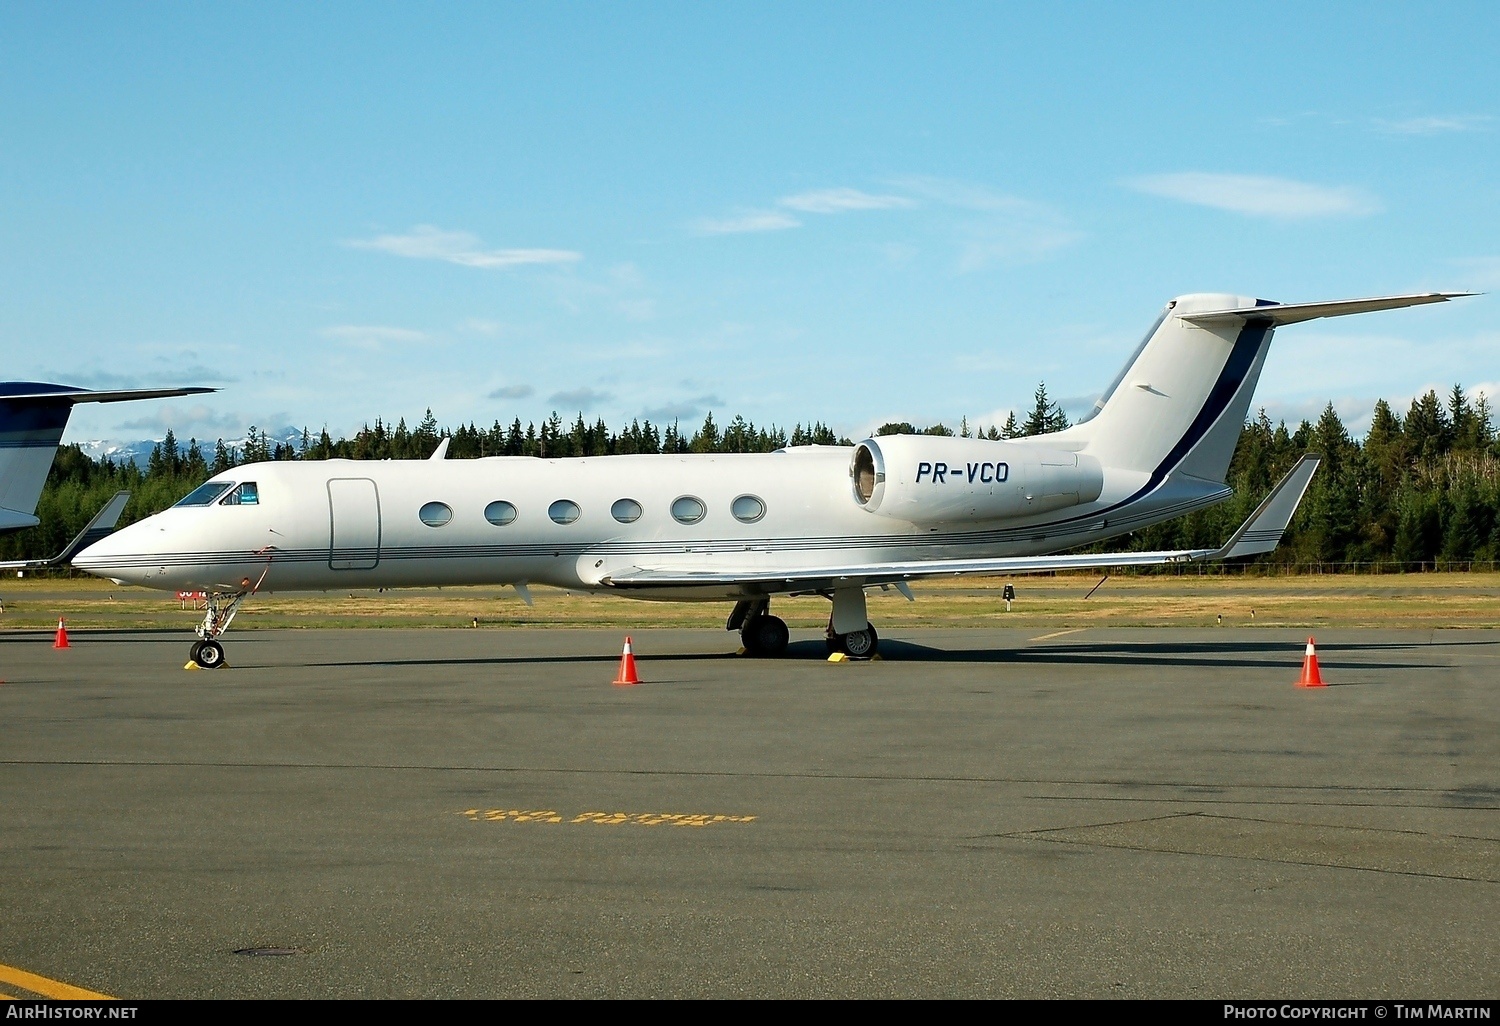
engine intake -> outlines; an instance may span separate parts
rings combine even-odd
[[[921,525],[966,520],[980,521],[1022,517],[1095,501],[1103,490],[1103,470],[1093,457],[1020,443],[939,436],[894,435],[866,439],[857,445],[849,470],[854,500],[867,511]]]

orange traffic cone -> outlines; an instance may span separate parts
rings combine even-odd
[[[627,636],[625,640],[617,678],[613,683],[617,685],[636,685],[641,683],[636,670],[635,660],[633,655],[631,638]]]
[[[1296,686],[1301,687],[1325,687],[1326,685],[1321,677],[1314,639],[1310,637],[1307,643],[1301,677]]]
[[[54,649],[65,649],[71,647],[69,641],[65,625],[64,619],[60,617],[54,643]]]

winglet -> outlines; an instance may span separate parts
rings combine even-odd
[[[1321,455],[1307,454],[1287,473],[1251,515],[1238,529],[1222,548],[1196,558],[1215,560],[1238,558],[1270,552],[1277,547],[1309,484],[1321,461]]]
[[[447,451],[451,440],[451,436],[445,436],[440,441],[433,453],[429,456],[429,460],[436,461],[440,461],[446,458]]]
[[[49,559],[14,561],[0,563],[0,568],[40,568],[66,565],[81,551],[114,531],[130,497],[130,491],[120,491],[115,494],[59,554]]]

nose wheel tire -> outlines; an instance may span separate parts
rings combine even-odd
[[[778,617],[766,614],[758,616],[747,622],[741,631],[741,638],[747,654],[754,656],[776,657],[785,653],[789,640],[789,631],[784,621]]]
[[[223,647],[217,641],[205,640],[194,644],[191,651],[191,660],[200,667],[207,669],[214,669],[223,665],[225,657]]]

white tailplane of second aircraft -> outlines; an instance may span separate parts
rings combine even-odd
[[[1225,478],[1275,327],[1311,319],[1442,302],[1460,293],[1432,293],[1326,303],[1281,304],[1231,295],[1195,293],[1170,302],[1088,416],[1062,432],[1004,441],[904,434],[865,439],[855,446],[797,446],[769,454],[641,455],[559,459],[505,457],[444,461],[446,441],[429,461],[295,461],[243,465],[216,476],[173,507],[98,541],[73,559],[73,565],[103,577],[165,590],[206,590],[211,601],[191,657],[205,667],[223,663],[222,636],[242,601],[255,592],[476,584],[549,585],[643,598],[734,602],[727,628],[738,629],[750,654],[779,655],[788,644],[787,626],[768,609],[774,595],[821,593],[832,601],[828,643],[853,655],[873,654],[879,639],[867,618],[865,590],[933,576],[1003,574],[1245,557],[1275,549],[1318,465],[1316,455],[1301,459],[1239,530],[1219,549],[1053,555],[1135,531],[1230,497]]]

